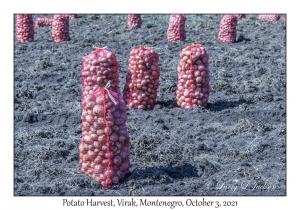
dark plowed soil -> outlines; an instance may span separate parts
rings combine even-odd
[[[138,29],[129,29],[127,25],[127,15],[89,15],[79,14],[78,18],[70,20],[70,33],[71,41],[56,43],[52,40],[50,27],[36,29],[34,42],[20,43],[15,40],[14,47],[14,195],[129,195],[133,196],[146,195],[217,195],[221,196],[228,195],[286,195],[286,21],[282,18],[275,22],[263,22],[257,19],[257,15],[246,14],[246,18],[238,21],[236,43],[220,43],[217,38],[222,14],[201,15],[187,15],[186,28],[187,41],[179,43],[168,43],[167,38],[169,15],[142,15],[143,25]],[[120,64],[120,90],[123,91],[130,50],[145,45],[159,53],[161,73],[157,102],[153,110],[128,110],[128,118],[127,125],[131,140],[131,165],[130,174],[120,183],[109,189],[104,188],[90,177],[83,175],[79,167],[79,152],[78,147],[81,136],[81,79],[80,74],[83,57],[93,51],[93,45],[101,47],[107,46],[109,50],[115,53]],[[207,108],[196,108],[189,110],[178,107],[175,101],[175,92],[177,81],[177,67],[181,50],[192,43],[199,44],[205,47],[210,57],[209,64],[212,90]],[[34,19],[54,16],[39,14]]]

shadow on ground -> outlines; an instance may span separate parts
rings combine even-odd
[[[244,104],[248,105],[252,103],[253,102],[246,101],[245,99],[241,99],[237,101],[227,101],[221,100],[217,101],[214,103],[208,103],[207,109],[210,111],[221,111],[225,109],[238,107],[239,105]]]

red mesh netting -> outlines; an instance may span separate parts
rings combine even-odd
[[[126,77],[126,82],[123,91],[123,98],[125,102],[129,108],[144,109],[148,109],[153,107],[156,103],[157,91],[159,84],[160,69],[158,65],[159,58],[157,53],[154,50],[146,48],[142,45],[141,47],[131,50],[130,55],[129,62],[128,60],[129,65]]]
[[[100,87],[104,87],[110,80],[111,82],[110,89],[115,92],[119,94],[118,84],[119,86],[119,75],[118,71],[120,66],[116,58],[115,54],[108,50],[103,48],[98,48],[83,58],[81,74],[82,80],[82,98],[92,93]]]
[[[196,45],[191,45],[183,49],[180,55],[180,61],[177,69],[178,77],[178,82],[176,92],[176,100],[179,107],[186,108],[190,109],[197,106],[206,107],[208,101],[210,90],[210,80],[208,64],[209,56],[207,53],[205,48],[198,44]]]
[[[34,27],[33,14],[19,14],[17,15],[16,26],[16,37],[17,41],[22,42],[29,42],[34,41]]]
[[[55,42],[69,41],[70,40],[69,29],[69,17],[62,14],[60,15],[54,15],[54,18],[52,24],[52,37]]]
[[[259,20],[266,21],[272,21],[272,22],[276,21],[280,19],[280,17],[277,13],[276,15],[259,15],[258,18]]]
[[[141,15],[139,14],[128,14],[128,26],[131,28],[140,28],[142,24],[142,22]]]
[[[224,15],[221,21],[220,26],[218,37],[219,41],[222,42],[236,42],[236,31],[237,21],[237,17],[236,15],[228,14],[229,15]]]
[[[130,143],[129,136],[126,125],[127,117],[126,111],[127,109],[126,105],[120,96],[116,93],[105,88],[100,87],[99,89],[92,94],[84,98],[81,103],[82,109],[82,136],[79,147],[80,155],[80,168],[85,175],[91,176],[103,186],[106,188],[110,188],[112,184],[118,183],[129,172],[130,164]]]
[[[183,14],[172,14],[170,17],[169,24],[167,32],[167,37],[169,42],[183,41],[186,39],[186,35],[185,26],[186,16]]]

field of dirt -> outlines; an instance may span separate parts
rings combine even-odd
[[[219,24],[223,14],[187,14],[186,27],[186,41],[178,43],[167,42],[167,31],[170,14],[142,14],[142,28],[130,29],[127,25],[127,14],[103,15],[79,14],[77,18],[70,20],[70,41],[59,43],[53,41],[51,35],[51,27],[36,28],[34,42],[24,43],[14,42],[14,196],[89,196],[93,195],[134,196],[205,196],[209,195],[224,196],[262,196],[286,196],[286,22],[281,14],[281,19],[275,22],[260,21],[257,14],[248,14],[237,22],[237,43],[222,43],[218,41]],[[159,65],[161,73],[156,106],[150,110],[139,110],[127,109],[128,120],[126,124],[130,135],[131,163],[130,172],[119,184],[113,185],[111,189],[106,189],[90,177],[84,176],[79,167],[79,152],[78,147],[81,136],[81,73],[82,57],[94,50],[93,45],[101,47],[107,46],[109,50],[115,53],[120,66],[119,70],[120,80],[119,90],[123,90],[130,51],[143,45],[155,50],[159,55]],[[177,67],[181,50],[192,43],[199,44],[205,47],[210,57],[209,62],[211,91],[207,108],[184,109],[177,106],[175,99],[175,91],[177,83]],[[40,17],[50,17],[54,14],[35,14],[34,20]]]

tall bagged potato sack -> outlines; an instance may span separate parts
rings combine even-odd
[[[83,58],[81,74],[82,80],[82,98],[92,93],[100,87],[104,87],[110,80],[110,90],[115,91],[113,92],[119,93],[118,84],[119,86],[119,75],[118,71],[120,66],[114,53],[104,48],[98,48],[93,51],[88,55]]]
[[[142,24],[142,22],[141,15],[139,14],[128,14],[128,27],[131,28],[140,28]]]
[[[17,15],[16,24],[16,37],[17,41],[22,42],[30,42],[34,41],[34,27],[33,14],[19,14]]]
[[[198,44],[193,44],[183,49],[180,55],[180,61],[178,65],[177,71],[178,75],[178,80],[176,92],[176,101],[179,107],[190,109],[198,106],[206,108],[210,92],[210,79],[208,62],[209,60],[209,56],[205,48]]]
[[[130,147],[129,136],[126,125],[127,117],[126,111],[127,109],[126,105],[118,93],[109,90],[109,86],[98,88],[95,92],[82,99],[81,105],[83,110],[81,118],[82,120],[82,136],[79,147],[80,157],[80,168],[85,175],[91,176],[105,188],[110,188],[112,184],[115,184],[122,180],[129,171],[130,165]]]
[[[156,102],[157,92],[159,85],[160,69],[158,65],[159,57],[157,53],[153,50],[143,46],[133,49],[130,53],[130,57],[128,63],[129,65],[126,77],[126,82],[123,91],[123,98],[125,102],[129,108],[140,109],[148,109],[153,108]]]
[[[52,37],[55,42],[69,41],[70,40],[69,29],[69,16],[67,16],[63,14],[58,14],[60,15],[54,15],[54,17],[52,23]]]
[[[186,16],[183,14],[171,14],[170,17],[169,24],[167,32],[167,38],[169,42],[183,41],[186,39],[186,35],[185,26]]]
[[[261,14],[263,15],[258,15],[258,19],[262,21],[272,21],[270,22],[278,21],[280,19],[280,15],[276,14],[272,15]]]
[[[218,38],[220,42],[232,42],[230,43],[236,42],[236,38],[237,34],[236,29],[238,18],[238,16],[236,15],[231,14],[227,14],[225,15],[224,15],[220,23]]]

